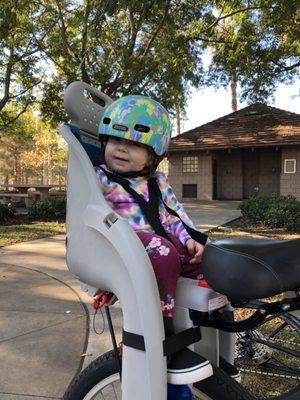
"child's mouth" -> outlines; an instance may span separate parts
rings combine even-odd
[[[124,162],[128,162],[128,160],[123,158],[117,157],[115,157],[115,160],[118,161]]]

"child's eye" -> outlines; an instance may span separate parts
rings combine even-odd
[[[120,142],[121,140],[121,138],[117,137],[111,137],[110,140],[114,142]]]
[[[138,142],[133,142],[132,145],[136,147],[142,147],[142,144]]]

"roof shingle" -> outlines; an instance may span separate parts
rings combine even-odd
[[[269,106],[259,103],[252,105],[227,115],[177,136],[172,139],[169,150],[171,152],[175,151],[211,149],[223,149],[241,147],[250,147],[293,145],[300,145],[300,115],[295,113]]]

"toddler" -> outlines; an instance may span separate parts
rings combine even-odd
[[[101,184],[104,196],[108,203],[115,212],[127,220],[140,239],[151,261],[157,281],[159,292],[166,336],[170,336],[174,333],[173,316],[175,294],[178,277],[182,276],[194,279],[199,279],[201,275],[200,263],[207,236],[195,230],[191,221],[178,201],[164,174],[156,171],[158,164],[165,156],[171,139],[170,120],[167,112],[159,103],[145,96],[125,96],[116,101],[106,108],[99,124],[99,138],[102,144],[102,149],[105,163],[95,169]],[[171,356],[168,362],[168,378],[170,383],[177,383],[177,378],[180,374],[192,382],[203,367],[203,359],[187,348]]]

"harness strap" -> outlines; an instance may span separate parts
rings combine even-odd
[[[155,177],[147,179],[147,181],[149,196],[149,200],[148,202],[138,193],[130,186],[130,182],[126,179],[119,176],[113,173],[107,171],[101,167],[100,167],[102,171],[106,174],[109,179],[119,184],[136,200],[152,228],[154,229],[155,233],[167,239],[168,239],[168,235],[165,230],[160,220],[159,213],[159,204],[161,200],[167,212],[172,215],[178,218],[182,223],[184,227],[190,236],[196,241],[204,245],[206,243],[208,236],[203,233],[192,228],[183,221],[176,211],[170,208],[164,201],[159,187],[157,181]]]
[[[150,178],[148,181],[148,186],[150,182],[152,189],[160,199],[164,205],[164,206],[168,213],[180,219],[186,230],[191,237],[191,238],[200,243],[203,245],[205,245],[207,241],[208,237],[207,235],[191,227],[184,222],[178,214],[178,213],[169,207],[164,201],[162,197],[162,194],[158,185],[156,178]]]
[[[159,203],[159,197],[158,199],[150,193],[149,181],[148,180],[149,199],[148,203],[143,197],[143,196],[138,193],[130,186],[130,182],[126,179],[119,176],[113,173],[107,171],[101,167],[100,167],[110,180],[115,182],[121,185],[124,189],[126,191],[136,200],[144,214],[147,220],[156,233],[164,238],[168,239],[168,236],[160,220],[158,207]],[[150,203],[150,199],[152,200]]]
[[[199,325],[198,327],[192,327],[166,338],[163,342],[163,346],[164,356],[168,356],[177,352],[198,341],[202,338]],[[140,335],[123,330],[123,338],[122,340],[124,345],[143,351],[145,351],[145,347],[144,336]]]

